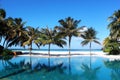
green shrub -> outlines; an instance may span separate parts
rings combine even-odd
[[[2,54],[2,58],[3,60],[7,60],[11,59],[14,55],[13,55],[11,50],[7,49],[3,49]]]
[[[111,48],[109,47],[107,48],[103,48],[103,52],[110,52]]]
[[[120,54],[120,51],[116,49],[114,51],[114,49],[110,51],[109,54],[112,55],[116,55]]]

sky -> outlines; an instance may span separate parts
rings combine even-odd
[[[104,39],[105,38],[109,35],[109,31],[107,28],[107,27],[110,22],[108,21],[108,17],[110,17],[113,13],[119,9],[120,9],[120,0],[0,0],[0,8],[1,8],[5,9],[7,13],[7,17],[20,18],[22,18],[24,23],[25,22],[26,22],[25,26],[29,26],[43,28],[47,26],[50,28],[52,28],[57,25],[60,25],[57,20],[64,19],[70,16],[71,17],[75,19],[73,20],[81,20],[80,24],[79,22],[79,27],[83,26],[92,27],[98,32],[97,37],[98,37],[100,42],[102,43]],[[81,46],[80,41],[81,43],[82,39],[74,37],[72,37],[71,48],[74,49],[84,49],[89,48],[89,45],[85,46]],[[92,47],[94,49],[101,49],[102,47],[102,45],[95,44],[93,42]],[[52,45],[51,49],[59,49],[59,47],[55,46]],[[63,49],[68,49],[68,45],[63,47],[65,48]],[[47,46],[43,46],[45,47],[40,47],[43,49],[49,47]],[[34,44],[33,48],[37,48]],[[13,48],[15,48],[14,45]],[[19,48],[21,47],[16,47]]]

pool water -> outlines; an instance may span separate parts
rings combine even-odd
[[[43,58],[39,57],[19,56],[20,57],[15,57],[8,61],[0,60],[0,80],[120,80],[120,60],[118,60],[110,61],[109,59],[95,56],[89,57],[91,56],[82,56],[76,57],[58,58]]]

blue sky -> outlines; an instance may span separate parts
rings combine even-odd
[[[12,17],[17,18],[21,17],[23,20],[23,21],[27,22],[26,25],[27,26],[29,25],[33,27],[38,27],[42,28],[47,26],[51,28],[52,28],[57,25],[59,25],[58,20],[63,19],[69,16],[75,19],[76,20],[81,20],[79,26],[83,26],[92,27],[98,32],[97,37],[98,37],[100,42],[102,43],[105,37],[106,37],[109,35],[109,31],[107,30],[107,26],[109,23],[107,19],[110,16],[117,10],[120,9],[120,0],[0,0],[0,8],[4,8],[5,9],[7,13],[7,17],[11,16]],[[72,38],[71,48],[76,49],[81,49],[88,48],[88,46],[85,46],[83,47],[80,45],[81,39],[72,37],[74,38]],[[92,45],[94,49],[101,48],[102,46],[100,45],[94,44]],[[58,47],[54,46],[52,46],[52,48],[57,48],[58,50]],[[41,47],[43,48],[47,48],[47,46],[45,47]],[[63,47],[65,48],[69,47],[67,46]],[[36,48],[36,46],[33,47]]]

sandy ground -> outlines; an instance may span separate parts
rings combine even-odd
[[[40,57],[48,57],[52,58],[57,57],[71,57],[84,56],[90,56],[90,52],[88,51],[73,51],[71,52],[71,56],[70,56],[68,51],[52,51],[50,52],[50,56],[49,56],[47,51],[43,51],[35,52],[36,51],[32,52],[31,56]],[[103,57],[108,58],[112,60],[116,59],[120,59],[120,55],[106,55],[108,54],[101,51],[92,51],[91,54],[93,56]],[[30,56],[30,54],[27,54],[30,52],[24,52],[23,51],[24,55],[19,55],[22,56]]]

